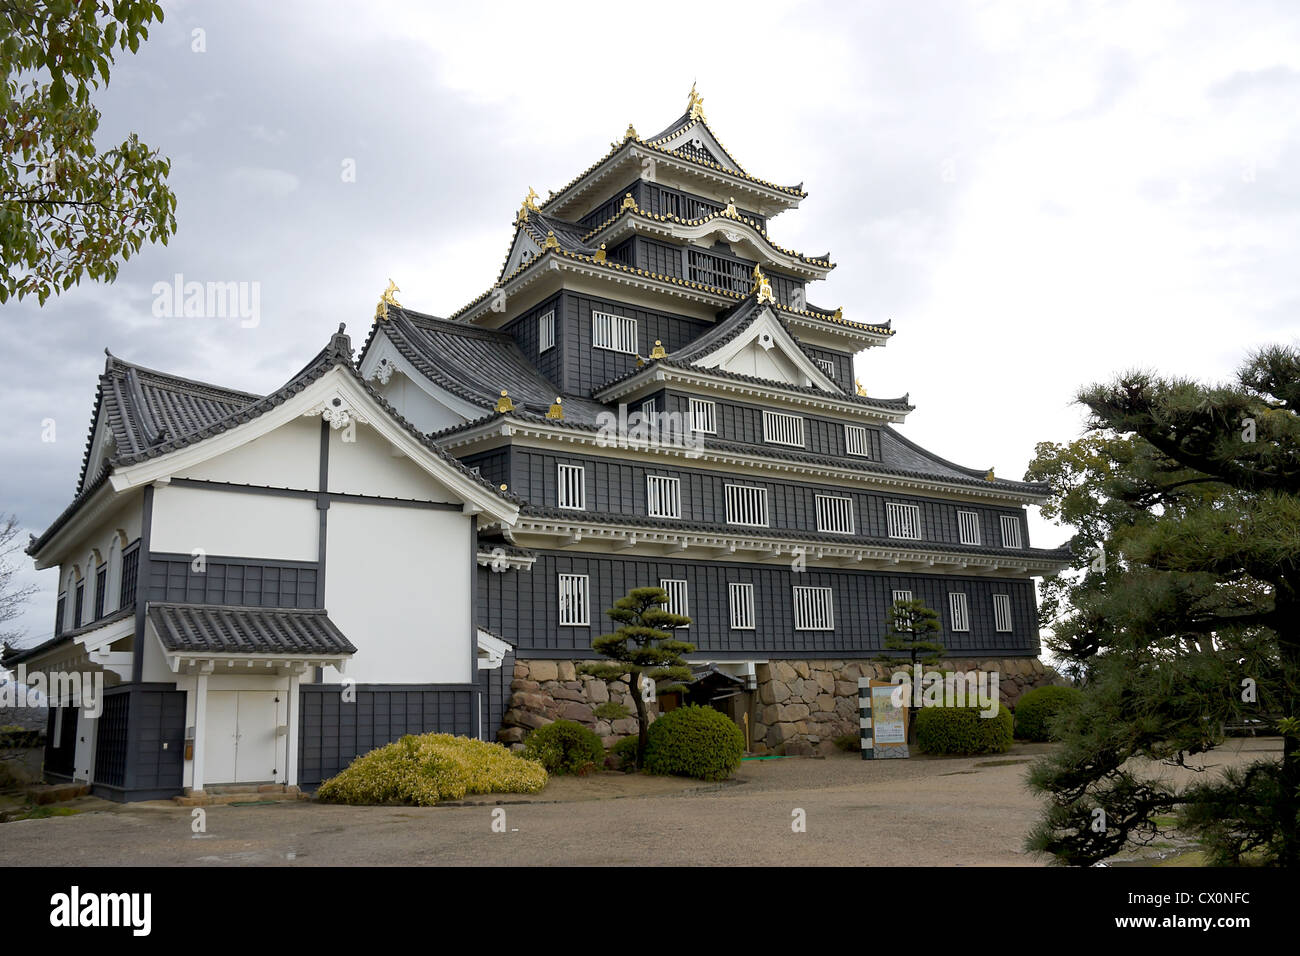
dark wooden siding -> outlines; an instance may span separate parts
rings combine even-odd
[[[854,394],[856,388],[853,367],[853,356],[848,353],[831,350],[805,346],[806,351],[815,358],[830,361],[834,364],[835,374],[831,378],[849,394]]]
[[[313,562],[293,562],[206,555],[204,571],[194,571],[194,558],[190,555],[153,553],[149,564],[148,600],[152,602],[221,604],[260,607],[317,608],[317,565]]]
[[[564,376],[564,389],[566,393],[589,396],[594,389],[634,369],[637,356],[593,347],[591,312],[597,310],[637,319],[637,352],[646,356],[657,339],[670,352],[682,347],[711,327],[709,322],[635,307],[612,300],[567,293],[563,296],[565,313]]]
[[[340,684],[312,684],[300,688],[299,779],[304,786],[314,786],[348,766],[356,757],[392,742],[407,734],[440,733],[475,736],[480,690],[473,685],[355,685],[355,702],[343,702]]]
[[[116,800],[135,800],[163,798],[181,793],[183,781],[186,693],[168,685],[135,683],[105,691],[104,710],[97,727],[96,762],[92,793]]]
[[[686,579],[691,626],[683,635],[703,653],[742,655],[871,657],[881,652],[893,590],[905,588],[939,612],[944,626],[939,638],[952,656],[1038,655],[1040,649],[1033,581],[844,570],[810,569],[802,573],[793,571],[788,562],[767,565],[542,553],[530,572],[493,572],[480,568],[480,618],[491,630],[517,642],[517,657],[587,655],[593,638],[612,629],[604,610],[633,587],[658,585],[660,578]],[[834,631],[796,631],[793,624],[793,586],[831,587],[833,592]],[[562,573],[588,574],[591,588],[590,627],[559,626],[556,576]],[[728,585],[733,582],[754,584],[756,627],[753,631],[732,630],[729,622]],[[950,590],[967,593],[970,632],[952,632],[948,600]],[[1009,634],[994,631],[992,594],[1005,592],[1011,599],[1013,630]]]
[[[647,239],[639,238],[636,242],[636,263],[639,268],[662,275],[682,277],[684,273],[682,260],[683,254],[682,247]]]
[[[512,336],[526,357],[533,362],[540,373],[556,386],[557,394],[561,389],[561,377],[563,369],[564,335],[559,293],[531,309],[505,326],[503,330]],[[555,324],[556,342],[554,348],[539,353],[538,319],[545,313],[552,310],[556,313]]]
[[[799,450],[790,446],[768,444],[763,439],[763,406],[716,400],[716,434],[711,437],[724,441],[752,444],[770,451]],[[807,415],[800,415],[804,420],[805,442],[803,451],[840,458],[846,455],[844,420]],[[691,396],[680,392],[667,391],[662,410],[679,413],[688,423]],[[871,455],[866,460],[880,460],[881,454],[880,428],[864,425]]]
[[[1013,515],[1021,525],[1022,545],[1029,546],[1024,510],[963,503],[914,495],[856,491],[839,486],[815,484],[809,479],[774,480],[701,470],[647,465],[578,454],[561,454],[516,446],[513,454],[510,490],[536,505],[557,507],[557,467],[560,463],[581,465],[585,468],[586,513],[646,516],[646,475],[664,475],[680,478],[682,523],[724,524],[726,520],[725,484],[734,483],[767,488],[769,528],[796,531],[817,531],[816,495],[820,494],[847,497],[853,501],[854,534],[842,536],[847,543],[857,538],[888,538],[887,502],[919,505],[922,537],[918,542],[895,538],[903,545],[960,545],[957,510],[975,511],[980,517],[982,548],[1001,548],[999,519],[1003,515]],[[672,528],[673,519],[662,519],[665,527]]]
[[[489,452],[465,457],[461,461],[467,467],[472,469],[477,467],[481,477],[497,486],[503,483],[509,484],[511,480],[509,469],[510,453],[510,448],[506,447]]]

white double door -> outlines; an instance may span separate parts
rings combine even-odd
[[[220,690],[207,693],[205,747],[206,751],[204,773],[205,779],[215,784],[227,783],[282,782],[284,778],[283,755],[279,753],[278,727],[286,696],[283,692],[252,690]]]

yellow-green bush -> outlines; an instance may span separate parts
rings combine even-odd
[[[323,802],[354,804],[401,804],[427,806],[446,800],[458,800],[469,794],[499,793],[534,793],[544,789],[548,780],[547,772],[539,763],[514,755],[502,745],[448,734],[406,735],[397,741],[358,757],[344,770],[321,784],[316,795]]]
[[[979,707],[921,707],[915,715],[918,750],[924,753],[936,755],[967,755],[1007,752],[1013,743],[1013,720],[1011,711],[999,704],[998,713],[986,718]]]

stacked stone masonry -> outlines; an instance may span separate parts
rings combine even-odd
[[[776,660],[756,665],[756,690],[749,696],[749,750],[756,754],[811,755],[833,753],[836,737],[859,734],[858,680],[862,677],[885,681],[904,664],[826,659],[808,660]],[[577,674],[578,661],[529,660],[516,661],[510,703],[497,739],[518,749],[528,731],[560,719],[573,720],[596,731],[608,747],[637,730],[635,716],[612,720],[598,718],[594,711],[601,704],[612,699],[634,714],[636,708],[626,682],[609,682]],[[998,673],[1000,702],[1012,709],[1025,691],[1063,681],[1055,671],[1033,658],[1000,659],[944,659],[936,669],[941,671]],[[654,703],[648,705],[652,719],[658,712]]]

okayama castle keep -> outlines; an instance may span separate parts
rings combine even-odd
[[[442,319],[401,306],[391,281],[358,352],[342,326],[297,375],[265,396],[156,372],[109,355],[102,373],[75,499],[28,548],[38,567],[60,569],[54,637],[28,649],[6,649],[5,667],[103,676],[102,700],[74,687],[53,696],[45,770],[117,800],[159,798],[246,784],[311,788],[362,753],[409,733],[444,731],[517,744],[530,729],[561,717],[578,720],[612,741],[635,730],[634,719],[598,719],[594,709],[629,692],[575,672],[610,623],[603,611],[634,586],[661,586],[687,616],[695,678],[683,696],[732,715],[755,753],[810,753],[858,730],[857,678],[892,672],[878,662],[892,602],[917,597],[939,612],[950,667],[998,670],[1005,702],[1048,679],[1040,662],[1034,578],[1063,569],[1067,552],[1029,547],[1025,507],[1044,500],[1048,488],[953,464],[902,436],[909,398],[874,398],[855,382],[854,356],[889,343],[895,330],[811,304],[805,290],[834,267],[828,257],[787,250],[769,237],[769,222],[806,198],[801,186],[778,185],[746,172],[715,136],[693,88],[686,113],[653,137],[629,129],[606,154],[544,200],[528,190],[501,270],[487,292]]]

